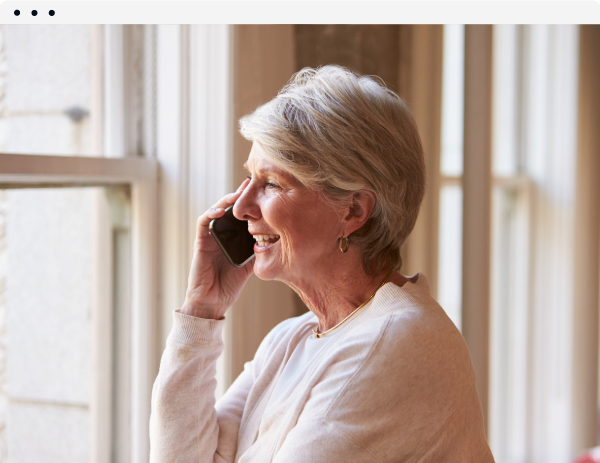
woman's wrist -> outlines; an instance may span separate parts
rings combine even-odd
[[[184,303],[179,311],[180,313],[198,318],[220,320],[224,318],[223,314],[221,314],[213,307],[207,306],[202,304],[198,304],[191,301],[186,301]]]

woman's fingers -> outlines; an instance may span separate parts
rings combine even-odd
[[[236,191],[236,193],[239,192],[241,192],[249,183],[251,179],[250,178],[246,178],[240,185]]]
[[[234,204],[249,182],[250,179],[246,179],[234,193],[227,194],[208,210],[198,218],[197,225],[197,237],[201,238],[206,238],[209,234],[209,225],[212,220],[220,217],[224,214],[224,210],[228,207]]]
[[[212,220],[224,215],[224,208],[211,208],[198,218],[197,225],[197,237],[202,238],[206,238],[209,234],[209,225]]]

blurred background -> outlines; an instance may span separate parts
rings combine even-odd
[[[294,72],[306,66],[337,64],[380,77],[409,104],[417,120],[428,165],[428,189],[418,222],[403,251],[403,274],[426,273],[434,295],[465,337],[473,359],[490,445],[498,463],[567,463],[599,443],[600,155],[600,26],[554,25],[191,25],[39,25],[0,25],[0,462],[147,462],[149,397],[175,309],[184,301],[197,217],[227,192],[234,191],[246,176],[242,167],[252,145],[237,133],[237,119],[273,98]],[[268,331],[282,320],[307,310],[287,285],[250,278],[239,302],[228,311],[224,353],[218,364],[217,398],[230,386]]]

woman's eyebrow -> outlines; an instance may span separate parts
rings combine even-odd
[[[257,171],[259,173],[273,173],[279,175],[280,175],[280,173],[274,169],[269,167],[264,169],[258,168]],[[246,162],[244,162],[243,165],[244,169],[249,172],[250,172],[250,170]]]

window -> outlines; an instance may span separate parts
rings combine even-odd
[[[496,460],[500,463],[535,461],[571,461],[579,450],[573,424],[582,419],[575,408],[574,389],[582,377],[575,377],[573,344],[577,335],[573,329],[576,310],[573,297],[575,262],[573,255],[577,182],[578,26],[531,26],[493,25],[491,116],[492,137],[490,155],[492,182],[483,186],[491,191],[490,300],[488,438]],[[473,277],[462,265],[463,215],[463,134],[472,129],[463,126],[463,92],[473,91],[464,86],[464,25],[444,26],[444,61],[440,172],[439,301],[459,328],[466,317],[461,311],[461,287]],[[472,356],[478,347],[470,346]]]
[[[575,448],[570,435],[575,418],[571,390],[577,380],[571,373],[575,359],[572,352],[574,307],[573,292],[574,277],[573,242],[576,188],[577,130],[578,26],[495,26],[494,117],[493,171],[494,181],[492,266],[491,397],[490,438],[499,461],[528,461],[532,455],[539,459],[570,461],[581,448]]]
[[[442,115],[440,165],[441,172],[439,217],[438,300],[457,327],[461,327],[462,243],[462,195],[461,178],[463,167],[464,47],[464,25],[449,25],[444,27],[442,98]]]
[[[88,461],[92,455],[91,437],[95,419],[100,416],[109,422],[114,451],[126,453],[130,434],[128,406],[130,358],[129,251],[129,202],[126,188],[77,188],[12,189],[2,191],[4,209],[3,244],[4,297],[2,306],[3,384],[3,460],[35,461],[50,457],[62,461]],[[107,212],[106,220],[98,221],[96,209]],[[108,410],[99,410],[99,400],[107,400]],[[128,461],[122,454],[115,461]],[[105,287],[101,291],[97,284],[99,280]]]
[[[2,151],[10,153],[52,155],[100,156],[100,135],[102,111],[101,104],[102,86],[100,54],[101,29],[93,26],[77,25],[62,27],[47,25],[4,25],[2,41],[3,82],[2,135],[0,142]]]
[[[143,70],[153,52],[153,26],[4,26],[0,27],[1,96],[0,115],[0,276],[0,439],[1,461],[8,455],[16,460],[87,461],[94,457],[103,462],[147,461],[147,430],[151,381],[156,373],[155,332],[156,304],[154,276],[155,268],[156,160],[134,156],[152,153],[141,114],[153,119],[152,86],[152,74]],[[124,137],[119,125],[124,122],[139,129]]]
[[[521,86],[522,58],[521,53],[524,27],[511,26],[494,26],[494,44],[492,172],[494,183],[492,194],[491,307],[490,390],[491,394],[490,423],[490,439],[494,448],[496,458],[501,461],[524,461],[527,447],[526,443],[528,363],[529,296],[528,291],[530,257],[529,252],[529,209],[531,191],[523,160],[527,156],[518,137],[522,129],[521,112]]]

